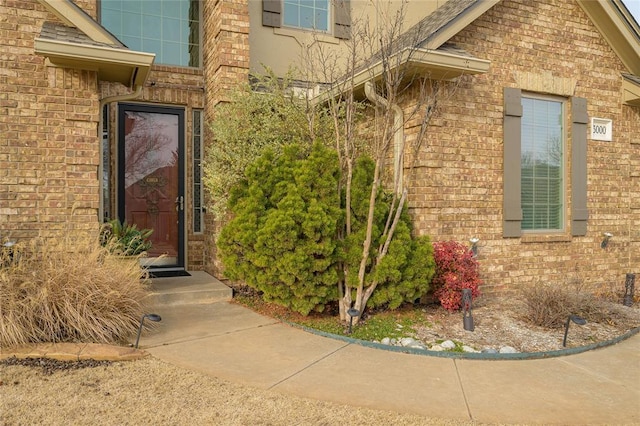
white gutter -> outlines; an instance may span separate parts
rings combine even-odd
[[[403,161],[404,139],[404,118],[402,109],[396,104],[390,104],[388,100],[376,93],[374,85],[368,80],[364,86],[365,94],[368,99],[375,104],[386,109],[391,109],[394,114],[394,192],[399,195],[403,193]]]
[[[102,131],[104,123],[103,110],[104,106],[110,103],[131,100],[138,98],[142,93],[143,89],[143,85],[138,85],[134,92],[118,95],[110,96],[100,99],[99,110],[99,125],[98,129],[100,142],[100,159],[98,172],[100,200],[99,205],[99,223],[101,223],[104,219],[103,175],[104,171],[103,167],[104,161],[103,157],[104,153],[103,138]]]

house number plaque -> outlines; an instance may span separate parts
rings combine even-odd
[[[591,139],[599,141],[612,141],[612,119],[597,118],[593,117],[591,119]]]

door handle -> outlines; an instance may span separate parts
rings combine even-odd
[[[176,209],[176,211],[183,211],[184,209],[184,197],[182,196],[178,196],[175,201]]]

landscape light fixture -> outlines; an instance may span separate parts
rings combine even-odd
[[[480,239],[476,237],[473,237],[469,240],[471,244],[471,250],[473,254],[474,257],[477,257],[478,253],[478,245],[477,245],[480,240]]]
[[[350,318],[349,325],[348,334],[351,334],[352,330],[352,326],[353,320],[354,317],[358,317],[360,315],[360,311],[359,310],[354,308],[350,308],[347,312]]]
[[[17,263],[17,258],[14,259],[15,254],[15,250],[14,247],[16,243],[15,241],[8,241],[3,244],[3,250],[2,248],[3,253],[6,257],[6,258],[1,266],[6,267],[12,264],[13,263]]]
[[[573,322],[579,325],[585,325],[587,321],[584,319],[575,315],[569,315],[569,317],[568,317],[565,325],[565,329],[563,341],[563,347],[566,347],[566,343],[569,326],[571,322]]]
[[[602,242],[601,243],[601,248],[604,249],[608,246],[609,242],[609,241],[613,236],[613,234],[609,232],[604,232],[606,233],[603,233],[604,238]]]
[[[161,321],[161,317],[159,315],[155,314],[144,314],[141,319],[140,325],[138,330],[136,342],[134,346],[137,350],[139,342],[139,341],[143,327],[144,321],[146,319],[153,322],[159,322]]]
[[[472,293],[471,289],[462,289],[462,302],[463,320],[463,324],[464,330],[470,331],[474,331],[474,323],[471,311],[472,297]]]
[[[627,273],[625,281],[625,291],[623,299],[623,305],[629,307],[633,306],[634,294],[635,274]]]

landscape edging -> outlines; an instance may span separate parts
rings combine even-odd
[[[640,327],[636,327],[625,333],[615,338],[608,340],[594,343],[589,345],[551,351],[533,352],[507,353],[472,353],[441,351],[431,351],[427,349],[421,349],[387,345],[379,343],[361,340],[326,332],[291,322],[282,321],[287,324],[313,334],[370,348],[417,355],[457,359],[486,360],[523,360],[542,359],[573,355],[605,347],[611,346],[627,339],[640,332]]]

